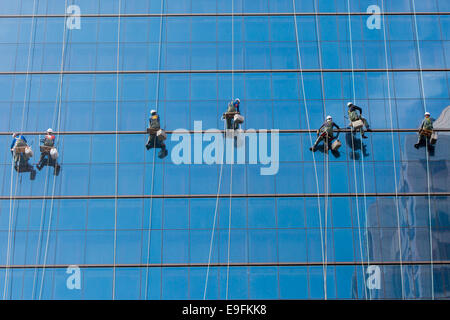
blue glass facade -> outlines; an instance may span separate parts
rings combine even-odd
[[[427,153],[426,148],[415,149],[417,130],[425,110],[437,119],[435,128],[450,128],[448,109],[450,94],[450,0],[379,0],[21,0],[0,2],[0,143],[4,150],[0,155],[0,295],[5,299],[448,299],[450,295],[449,132],[441,132],[433,154]],[[194,130],[194,121],[201,121],[204,130],[224,127],[221,117],[230,99],[240,97],[245,129],[279,129],[279,171],[273,175],[260,175],[266,164],[195,164],[175,164],[171,153],[178,143],[171,138],[174,129]],[[49,126],[55,130],[61,171],[56,177],[51,167],[44,167],[32,181],[29,173],[14,171],[9,150],[12,132],[23,132],[35,153],[31,165],[39,159],[39,140]],[[308,151],[316,131],[329,113],[341,128],[347,128],[347,101],[359,105],[374,131],[364,140],[347,132],[340,132],[340,154]],[[149,109],[157,109],[167,136],[168,157],[161,159],[145,149]],[[65,9],[74,5],[80,7],[79,29],[76,16]],[[381,9],[382,15],[366,13],[370,5]],[[79,274],[79,286],[71,282]]]

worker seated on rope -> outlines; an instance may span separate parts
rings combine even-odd
[[[10,147],[12,155],[13,155],[14,159],[14,163],[16,168],[27,166],[28,162],[28,160],[33,156],[31,148],[28,146],[26,138],[24,136],[17,133],[13,133],[13,139]]]
[[[55,146],[55,136],[53,135],[53,131],[50,127],[46,132],[46,134],[43,139],[40,140],[41,144],[40,148],[41,152],[40,160],[37,165],[38,170],[41,170],[44,165],[47,164],[55,167],[55,170],[59,170],[59,166],[56,161],[58,157],[58,152]]]
[[[165,145],[164,140],[166,139],[166,135],[164,131],[160,127],[160,118],[156,110],[151,110],[151,115],[149,121],[149,129],[148,127],[149,137],[146,146],[147,150],[154,148],[161,148],[160,152],[158,153],[158,157],[162,159],[168,155],[168,152]]]
[[[224,119],[226,119],[227,127],[228,130],[234,129],[235,130],[239,129],[239,124],[243,123],[244,122],[244,118],[240,114],[240,109],[239,111],[240,103],[240,99],[236,98],[236,99],[230,102],[229,102],[226,113],[223,116]]]
[[[331,147],[331,143],[333,140],[338,138],[339,134],[340,127],[336,124],[333,121],[331,116],[327,116],[326,120],[322,125],[317,131],[318,136],[314,144],[310,149],[311,151],[315,152],[318,144],[323,140],[325,140],[325,150],[329,150]],[[338,133],[335,137],[333,134],[333,127],[335,127],[338,131]]]
[[[365,137],[363,126],[365,126],[367,131],[371,132],[371,130],[367,121],[362,115],[362,109],[351,102],[348,102],[347,107],[348,105],[348,111],[349,119],[351,122],[351,126],[349,127],[353,130],[354,129],[358,130],[359,128],[362,138],[366,139],[367,137],[366,135]],[[359,111],[359,114],[356,112]]]
[[[419,128],[419,135],[418,140],[414,147],[418,149],[421,145],[425,144],[428,146],[428,150],[431,150],[432,146],[436,141],[432,138],[433,134],[433,121],[434,121],[431,117],[429,112],[425,112],[424,116],[425,116]]]

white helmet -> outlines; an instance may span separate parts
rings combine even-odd
[[[426,116],[430,116],[430,113],[429,112],[425,112],[424,116],[425,115]]]
[[[53,130],[50,128],[48,128],[46,132],[49,133],[53,133]]]
[[[347,105],[349,107],[354,104],[352,102],[348,102]]]
[[[157,111],[153,109],[149,112],[152,114],[152,115],[157,113]]]
[[[17,133],[13,133],[12,136],[14,138],[20,134]]]
[[[329,114],[326,118],[327,121],[331,121],[332,119],[332,118]]]

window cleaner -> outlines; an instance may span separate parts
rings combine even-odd
[[[167,152],[166,146],[164,142],[166,140],[167,136],[164,130],[160,128],[160,118],[156,110],[151,110],[151,114],[149,120],[149,126],[147,129],[149,136],[148,140],[146,144],[146,149],[148,150],[152,148],[159,148],[161,149],[158,154],[158,158],[162,159],[168,155],[168,150]]]
[[[46,134],[43,139],[39,140],[41,141],[40,150],[41,154],[40,159],[37,165],[37,168],[40,172],[44,165],[54,166],[54,175],[58,175],[60,170],[60,166],[57,161],[59,154],[57,149],[55,146],[55,137],[51,128],[46,130]]]
[[[239,125],[243,123],[244,122],[244,118],[240,113],[240,99],[236,98],[234,101],[229,102],[227,109],[227,111],[223,114],[222,119],[226,119],[227,125],[227,129],[229,130],[233,129],[235,130],[239,129]]]
[[[434,119],[432,119],[430,114],[429,112],[425,112],[424,116],[425,116],[419,128],[419,135],[417,143],[413,146],[417,149],[422,145],[427,144],[429,152],[430,151],[432,150],[432,146],[437,142],[437,133],[433,131],[433,125]]]
[[[350,127],[352,131],[356,131],[360,130],[360,131],[362,138],[366,139],[369,137],[365,136],[363,127],[365,127],[368,132],[372,131],[371,130],[367,121],[362,115],[362,109],[351,102],[348,102],[347,107],[348,105],[348,113],[349,119],[351,122]],[[359,115],[358,113],[357,111],[359,111]]]
[[[324,145],[324,149],[327,153],[330,147],[333,151],[337,151],[341,145],[341,143],[338,139],[340,127],[332,121],[332,116],[328,115],[325,122],[322,125],[317,131],[318,136],[314,144],[310,149],[311,151],[315,152],[318,144],[323,140],[325,140]],[[333,131],[333,126],[338,130],[338,134],[334,138]],[[330,143],[335,140],[333,144]]]
[[[14,133],[12,142],[10,148],[12,154],[14,158],[14,167],[17,172],[31,172],[30,177],[33,181],[37,172],[32,168],[34,167],[28,163],[29,159],[33,157],[33,151],[29,146],[25,137],[17,133]]]

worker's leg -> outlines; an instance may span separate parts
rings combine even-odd
[[[228,118],[226,119],[227,123],[227,129],[231,129],[233,128],[232,119]]]
[[[49,159],[49,156],[50,155],[44,152],[42,153],[41,154],[40,159],[38,164],[37,166],[38,170],[41,170],[42,168],[46,157],[48,157],[47,159]]]
[[[360,131],[361,135],[363,139],[367,139],[368,138],[365,134],[365,132],[363,128],[361,128]]]
[[[368,132],[369,130],[370,132],[370,127],[368,122],[365,118],[361,116],[360,118],[363,122],[364,125]]]
[[[424,136],[421,134],[419,134],[418,139],[415,145],[414,146],[417,150],[423,142]]]
[[[319,135],[314,144],[310,149],[311,151],[315,151],[315,150],[317,146],[320,142],[321,141],[323,140],[323,136],[321,135]]]
[[[158,157],[161,159],[167,156],[168,154],[168,150],[167,152],[166,146],[163,141],[159,145],[159,146],[161,149],[159,153],[158,152]]]
[[[331,150],[331,148],[333,137],[331,137],[328,135],[327,135],[325,140],[325,144],[327,147],[327,151],[330,150]]]
[[[427,146],[428,151],[432,151],[433,149],[433,147],[431,143],[431,136],[426,136],[425,139]]]
[[[42,168],[42,164],[45,156],[44,153],[41,153],[40,158],[37,165],[36,166],[38,170],[41,170]]]
[[[151,134],[151,136],[150,134],[146,145],[146,149],[148,150],[155,147],[156,136],[155,134]]]
[[[19,166],[20,158],[20,154],[16,153],[14,153],[14,163],[17,168]]]

